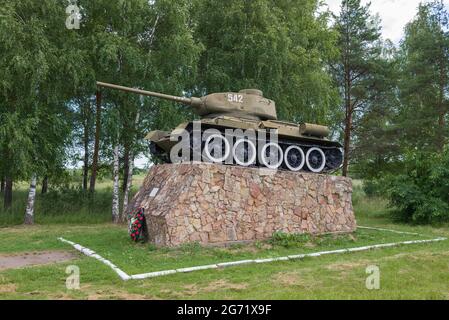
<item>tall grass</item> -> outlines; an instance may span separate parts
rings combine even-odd
[[[84,191],[77,186],[73,186],[52,190],[45,194],[37,193],[35,205],[35,222],[38,224],[97,224],[111,221],[112,203],[112,191],[111,182],[107,181],[99,181],[95,194],[91,195],[88,191]],[[13,193],[13,203],[10,209],[4,211],[3,204],[3,198],[0,198],[0,226],[7,226],[18,225],[23,223],[25,211],[27,203],[28,191],[25,184],[20,183],[15,186]],[[132,187],[131,196],[135,194],[142,180],[139,176],[136,180],[136,185]]]
[[[355,180],[353,184],[353,196],[352,194],[353,205],[357,220],[361,224],[379,221],[379,222],[389,220],[391,223],[392,217],[392,208],[390,208],[387,200],[381,197],[377,196],[369,196],[365,193],[364,189],[363,182],[359,180]]]
[[[39,224],[58,223],[74,223],[78,224],[89,223],[103,223],[111,220],[112,193],[107,190],[97,191],[93,197],[87,192],[76,190],[53,191],[43,195],[39,194],[36,196],[35,209],[35,222]],[[13,192],[13,206],[8,210],[3,210],[3,201],[0,201],[0,226],[17,225],[23,223],[27,200],[28,193],[23,190],[17,190]]]

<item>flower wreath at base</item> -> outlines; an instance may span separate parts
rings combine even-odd
[[[131,213],[128,222],[129,220],[128,232],[132,240],[136,242],[141,241],[145,241],[146,239],[146,222],[143,208],[140,208]]]

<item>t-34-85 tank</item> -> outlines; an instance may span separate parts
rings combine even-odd
[[[170,132],[156,130],[149,133],[147,138],[150,142],[152,156],[168,163],[173,162],[173,149],[179,142],[172,136],[182,136],[181,132],[187,132],[190,138],[188,143],[190,150],[188,157],[182,156],[183,161],[204,161],[225,164],[233,164],[245,166],[260,167],[293,171],[307,171],[315,173],[325,173],[334,171],[341,167],[343,157],[341,144],[328,139],[329,131],[328,127],[314,124],[300,124],[282,121],[277,119],[275,102],[264,97],[262,91],[254,89],[246,89],[238,92],[214,93],[200,98],[194,97],[179,97],[100,82],[96,86],[169,100],[191,106],[196,114],[200,116],[201,120],[197,122],[182,123],[177,128]],[[252,140],[249,136],[240,132],[256,132],[256,138]],[[201,154],[200,158],[195,158],[195,152]],[[214,133],[206,135],[209,130]],[[234,130],[240,134],[233,134]]]

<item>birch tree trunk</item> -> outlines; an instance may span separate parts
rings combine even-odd
[[[27,225],[33,225],[34,223],[34,210],[36,191],[36,180],[37,182],[36,174],[33,174],[31,181],[28,198],[26,212],[24,222]]]
[[[132,155],[130,157],[131,159],[129,163],[127,175],[127,183],[124,194],[123,205],[123,209],[121,219],[122,222],[125,222],[127,219],[127,209],[129,200],[129,196],[132,185],[133,173],[134,163],[134,159]]]
[[[92,162],[92,169],[90,183],[90,191],[92,194],[95,190],[97,171],[98,167],[99,147],[100,142],[101,124],[101,92],[97,90],[96,97],[97,102],[96,105],[96,122],[95,139],[94,152]]]
[[[88,188],[88,184],[89,162],[89,106],[90,105],[86,104],[83,110],[84,116],[83,140],[84,148],[84,154],[83,181],[83,189],[85,192]]]
[[[118,223],[120,219],[119,204],[119,150],[118,141],[117,144],[114,149],[114,163],[113,176],[114,180],[113,189],[112,215],[112,219],[114,223]]]
[[[123,208],[121,219],[122,223],[123,222],[127,219],[127,209],[129,201],[129,196],[132,185],[133,174],[134,164],[134,155],[131,146],[130,149],[128,161],[128,170],[126,173],[126,187],[124,191]],[[139,122],[140,118],[140,111],[137,111],[137,112],[134,125],[134,130],[136,130],[136,128]]]

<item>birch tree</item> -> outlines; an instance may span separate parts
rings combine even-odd
[[[98,167],[99,157],[100,142],[101,128],[101,110],[102,96],[100,91],[96,91],[96,108],[95,117],[96,121],[95,126],[95,141],[93,158],[92,163],[92,167],[90,183],[90,187],[89,189],[92,194],[95,190],[96,180]]]
[[[0,23],[0,80],[0,153],[2,157],[0,164],[0,175],[5,178],[4,206],[9,209],[12,204],[12,188],[15,181],[31,179],[32,175],[56,165],[55,160],[59,162],[65,155],[63,151],[67,141],[69,122],[68,109],[66,103],[67,88],[75,86],[77,63],[80,59],[74,59],[73,52],[65,45],[72,36],[64,26],[63,19],[67,2],[60,0],[44,0],[39,2],[25,0],[3,2]]]
[[[116,145],[114,149],[113,175],[113,190],[112,211],[112,221],[117,224],[120,220],[119,196],[119,151],[118,138],[117,141]]]
[[[24,222],[26,225],[30,225],[34,224],[34,209],[35,205],[36,187],[37,177],[36,179],[36,174],[33,174],[32,177],[29,190],[27,204]]]
[[[80,56],[89,56],[89,69],[94,76],[89,82],[101,81],[121,84],[132,87],[147,88],[154,90],[176,94],[183,94],[193,86],[198,53],[201,47],[192,37],[194,25],[191,20],[191,1],[185,0],[176,1],[164,0],[153,1],[143,0],[125,1],[91,0],[79,0],[78,4],[81,9],[81,28],[77,33],[79,38]],[[90,161],[90,193],[95,191],[98,168],[104,163],[112,161],[115,135],[105,122],[109,112],[108,106],[113,103],[119,106],[121,116],[117,125],[121,126],[120,145],[124,147],[123,158],[119,159],[123,169],[123,178],[122,191],[126,189],[130,162],[138,153],[147,151],[147,147],[143,142],[144,131],[156,127],[156,118],[160,119],[164,126],[170,127],[184,120],[189,113],[184,111],[177,121],[173,116],[173,106],[168,111],[152,100],[153,108],[142,110],[145,123],[135,135],[133,126],[136,115],[136,99],[125,94],[103,90],[102,109],[98,104],[94,113],[95,119],[95,130]],[[168,117],[158,117],[159,106],[166,113]],[[82,97],[87,92],[93,97],[92,87],[81,92]]]
[[[128,170],[127,175],[127,183],[123,199],[123,206],[121,218],[121,221],[126,221],[127,217],[126,215],[127,213],[127,209],[129,201],[129,196],[132,185],[134,162],[133,156],[131,154],[131,159],[129,162]]]
[[[134,163],[134,156],[133,151],[130,151],[130,156],[129,161],[128,170],[129,171],[125,172],[126,176],[126,187],[124,192],[123,207],[122,215],[121,220],[124,221],[128,218],[126,216],[129,199],[129,195],[131,190],[133,177]],[[140,117],[140,110],[138,110],[136,116],[134,124],[133,133],[135,132],[139,123]],[[137,138],[135,136],[133,140]],[[130,149],[133,150],[133,148]]]

